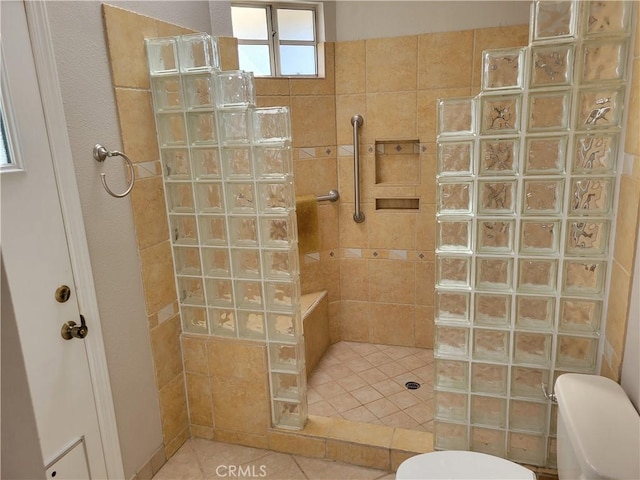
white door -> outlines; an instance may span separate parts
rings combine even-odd
[[[7,136],[13,147],[8,161],[21,162],[22,171],[3,171],[1,175],[1,247],[12,300],[43,459],[49,478],[88,478],[107,478],[107,472],[84,340],[76,338],[65,340],[61,334],[62,325],[69,320],[80,324],[80,315],[66,236],[33,58],[23,2],[4,2],[0,3],[3,84],[2,90]],[[70,287],[70,299],[62,303],[56,300],[55,292],[62,284]],[[91,318],[87,318],[88,336],[92,333]]]

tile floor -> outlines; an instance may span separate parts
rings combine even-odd
[[[308,392],[309,414],[330,417],[340,417],[350,420],[432,432],[433,426],[433,407],[434,399],[433,386],[434,374],[432,350],[411,347],[393,346],[341,341],[330,346],[308,381]],[[408,390],[404,384],[409,381],[416,381],[422,385],[416,390]]]
[[[223,478],[261,478],[271,480],[395,480],[395,474],[379,470],[343,464],[329,460],[310,458],[236,445],[200,439],[190,439],[180,449],[161,469],[153,478],[157,480],[199,480]]]

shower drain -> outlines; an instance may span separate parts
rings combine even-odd
[[[409,381],[405,383],[405,387],[410,390],[416,390],[421,387],[420,383],[413,381]]]

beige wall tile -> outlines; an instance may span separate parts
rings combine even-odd
[[[424,144],[420,146],[423,151],[420,156],[421,166],[421,179],[420,186],[416,187],[416,192],[420,197],[422,204],[435,204],[436,200],[436,183],[437,165],[436,144]]]
[[[458,87],[456,88],[436,88],[428,90],[421,90],[417,92],[417,121],[418,123],[417,128],[418,136],[421,142],[435,142],[437,133],[438,112],[437,101],[440,99],[446,99],[463,97],[467,97],[471,95],[470,87]]]
[[[432,306],[436,303],[434,302],[435,292],[435,264],[432,262],[421,261],[423,262],[416,262],[416,304],[423,305]]]
[[[209,375],[208,358],[206,344],[206,337],[191,337],[182,335],[182,348],[184,363],[184,367],[186,372],[205,375]]]
[[[366,259],[341,259],[340,264],[340,284],[341,298],[344,300],[365,301],[369,301],[369,261]]]
[[[341,317],[340,332],[342,340],[349,341],[370,342],[369,326],[370,310],[371,306],[369,302],[363,302],[343,301],[341,307]]]
[[[527,46],[529,37],[529,24],[525,25],[493,27],[474,30],[475,35],[473,49],[473,53],[472,74],[473,78],[472,85],[477,86],[481,85],[482,63],[482,51],[492,49],[516,47]]]
[[[632,154],[636,156],[640,156],[640,59],[636,58],[633,62],[633,67],[630,96],[628,102],[628,108],[629,108],[626,127],[625,148],[625,153]]]
[[[270,416],[269,395],[264,379],[258,382],[242,380],[232,377],[226,377],[212,376],[211,380],[213,407],[215,418],[216,429],[234,432],[265,436],[271,421]],[[226,357],[225,362],[232,365],[234,357]]]
[[[258,96],[256,99],[256,107],[290,107],[290,96]]]
[[[367,446],[336,440],[328,440],[327,445],[327,456],[332,459],[346,463],[384,470],[389,470],[390,466],[389,453],[389,448],[384,448]]]
[[[329,417],[325,417],[312,415],[309,414],[307,422],[303,429],[300,432],[301,435],[319,437],[326,438],[329,430],[333,422],[333,418]]]
[[[242,380],[259,384],[263,383],[266,377],[267,368],[266,351],[266,346],[257,343],[243,342],[231,340],[225,340],[212,337],[207,341],[207,347],[209,362],[209,370],[211,375],[215,377],[222,377]]]
[[[370,39],[366,40],[366,89],[367,93],[402,91],[415,90],[417,83],[417,51],[418,45],[417,36],[403,36],[401,37]]]
[[[415,337],[415,346],[418,347],[432,349],[434,348],[435,333],[434,314],[434,307],[417,305],[415,312],[415,323],[414,327]]]
[[[347,94],[364,93],[366,88],[365,40],[341,42],[335,43],[335,64],[336,94]]]
[[[367,115],[364,119],[361,141],[362,144],[374,144],[376,140],[391,139],[396,140],[417,139],[417,129],[416,120],[417,112],[416,91],[412,92],[402,92],[367,94]]]
[[[631,276],[622,268],[618,262],[614,260],[611,266],[611,280],[605,330],[606,339],[618,356],[622,357],[622,353],[624,349],[631,282]]]
[[[370,424],[350,421],[339,418],[334,418],[327,434],[327,438],[386,448],[390,448],[393,435],[393,428],[387,426]]]
[[[157,388],[161,389],[183,371],[181,346],[180,343],[181,323],[179,314],[171,319],[162,323],[150,332],[151,338],[151,342],[156,378]]]
[[[211,427],[204,427],[199,425],[195,425],[191,424],[190,427],[191,436],[194,438],[200,438],[208,440],[214,440],[214,429]]]
[[[341,301],[334,302],[330,302],[329,307],[329,319],[330,339],[332,344],[342,340],[341,333],[341,322],[342,324],[341,315]]]
[[[399,450],[416,453],[427,453],[433,451],[433,434],[430,432],[426,432],[403,429],[404,428],[395,428],[392,439],[391,446],[392,450]]]
[[[221,65],[222,70],[238,70],[239,66],[237,44],[237,39],[230,37],[218,37]]]
[[[369,260],[369,288],[371,301],[379,302],[409,304],[415,304],[415,262],[411,261],[393,260],[376,260]]]
[[[614,257],[627,272],[633,272],[634,255],[638,234],[638,226],[640,210],[640,179],[636,179],[626,175],[622,175],[620,185],[619,201],[616,222],[616,232],[614,252]]]
[[[314,370],[322,358],[330,344],[328,297],[325,296],[314,308],[312,312],[303,320],[303,326],[305,350],[305,363],[308,375]]]
[[[320,45],[321,49],[323,46],[325,62],[325,74],[324,78],[315,78],[311,79],[297,78],[290,79],[290,91],[291,95],[335,95],[335,43],[329,42]]]
[[[347,95],[336,95],[336,118],[337,140],[337,145],[353,145],[353,126],[351,123],[351,119],[354,115],[359,114],[366,120],[368,118],[367,109],[366,95],[362,94],[351,94]]]
[[[267,437],[269,442],[269,449],[276,451],[298,455],[302,455],[306,457],[320,458],[324,458],[326,454],[326,439],[307,437],[300,435],[288,434],[283,432],[272,430],[267,433]]]
[[[296,96],[291,98],[291,110],[293,143],[294,147],[303,147],[326,146],[336,145],[336,134],[335,123],[336,121],[334,96],[327,96],[318,95],[314,96]]]
[[[319,261],[310,262],[306,262],[304,256],[301,261],[301,277],[302,293],[307,293],[316,292],[324,290],[328,291],[329,302],[340,299],[339,276],[339,261],[335,252],[333,257],[323,258]]]
[[[190,424],[213,428],[214,424],[212,404],[210,378],[206,375],[202,375],[186,373],[185,376],[189,409],[189,416]]]
[[[148,314],[157,312],[164,307],[169,304],[176,301],[177,297],[175,287],[173,262],[170,243],[167,241],[140,251],[140,255],[146,308]]]
[[[156,20],[156,25],[157,33],[158,37],[175,36],[179,35],[183,35],[191,33],[195,33],[195,31],[191,29],[173,24],[158,20]]]
[[[371,303],[370,330],[370,342],[390,345],[415,346],[414,327],[415,308],[414,305],[403,305],[383,303]]]
[[[190,437],[190,430],[188,427],[183,430],[172,440],[166,445],[164,451],[167,458],[171,458]]]
[[[397,471],[398,467],[406,460],[416,455],[415,453],[411,453],[403,451],[392,449],[390,452],[390,467],[392,471]]]
[[[289,78],[255,78],[255,91],[257,96],[289,96],[290,94]]]
[[[473,52],[473,31],[466,31],[433,33],[420,35],[418,42],[418,89],[465,87],[470,86],[472,75],[471,68]]]
[[[138,248],[143,249],[162,242],[169,240],[169,235],[162,176],[137,179],[135,186],[131,193],[131,202],[134,218]]]
[[[620,376],[619,372],[615,372],[609,364],[606,359],[603,359],[601,366],[600,375],[608,378],[616,382],[620,382]]]
[[[364,223],[357,223],[353,220],[354,204],[341,202],[339,213],[340,237],[340,248],[368,248],[368,229],[366,219]],[[373,212],[369,205],[362,204],[361,209],[367,218]]]
[[[222,442],[247,446],[255,448],[268,449],[268,440],[266,435],[256,435],[239,432],[225,430],[216,428],[214,434],[214,440]]]
[[[404,250],[413,250],[416,246],[416,221],[417,215],[413,213],[396,212],[390,213],[379,211],[374,211],[366,220],[369,225],[369,248],[382,248]]]
[[[294,160],[294,174],[296,195],[326,195],[332,189],[336,189],[338,185],[337,158],[333,156],[326,158],[316,158],[300,160]]]
[[[124,152],[134,163],[158,160],[159,156],[151,95],[149,91],[136,90],[121,88],[116,88],[115,92]]]
[[[165,446],[167,446],[186,429],[188,429],[188,418],[186,396],[184,385],[184,375],[177,375],[175,378],[159,391],[159,398],[162,426],[163,438]]]
[[[416,249],[422,252],[435,251],[435,230],[436,226],[435,215],[435,205],[423,204],[421,207],[421,211],[417,218],[416,225]]]
[[[326,203],[320,204],[318,210],[318,216],[321,251],[331,250],[339,248],[339,230],[338,217],[339,209],[337,203]],[[337,189],[337,182],[336,185],[333,189]]]

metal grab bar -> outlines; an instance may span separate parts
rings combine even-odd
[[[336,189],[331,189],[327,195],[319,195],[315,198],[318,202],[325,201],[336,202],[339,198],[339,193]]]
[[[362,115],[356,114],[351,119],[351,123],[353,127],[354,155],[354,192],[355,210],[353,216],[353,220],[357,223],[362,223],[365,219],[364,213],[360,210],[359,169],[359,150],[358,127],[362,126],[364,121]]]

